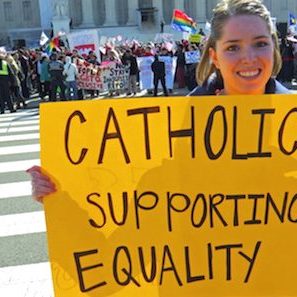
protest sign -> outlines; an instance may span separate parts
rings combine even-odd
[[[185,55],[186,64],[198,63],[200,60],[200,51],[188,51],[184,53]]]
[[[82,89],[93,90],[103,90],[103,86],[102,69],[99,65],[95,65],[87,62],[84,60],[75,58],[74,62],[76,65],[78,70],[77,83],[78,87]]]
[[[80,55],[82,55],[85,59],[90,51],[94,51],[97,57],[99,63],[101,59],[100,51],[99,34],[97,30],[82,30],[84,31],[72,32],[67,34],[67,38],[69,43],[69,46],[72,51],[75,49],[79,51]]]
[[[202,39],[202,35],[198,34],[200,33],[196,33],[194,34],[190,34],[188,38],[188,40],[192,43],[200,43],[201,39]]]
[[[140,88],[141,90],[146,89],[152,89],[154,88],[153,83],[153,73],[151,69],[151,65],[154,61],[154,57],[152,56],[148,56],[150,57],[138,57],[137,60],[138,65],[139,69]],[[176,57],[163,56],[159,56],[159,60],[165,62],[166,82],[167,89],[173,89],[175,71],[176,69]],[[162,87],[160,82],[158,88],[162,89]]]
[[[292,95],[259,96],[225,96],[220,100],[216,97],[152,99],[148,98],[135,99],[50,103],[41,106],[41,159],[43,168],[52,177],[58,191],[45,199],[45,206],[49,251],[56,297],[141,296],[159,297],[228,296],[237,297],[296,296],[296,287],[297,237],[295,236],[297,219],[297,190],[296,186],[297,150],[297,121],[296,96]]]
[[[129,74],[130,72],[129,67],[120,63],[115,62],[111,61],[104,61],[101,66],[102,72],[101,70],[103,85],[103,89],[106,90],[123,90],[128,89],[129,81]]]
[[[107,61],[102,62],[100,66],[89,63],[81,59],[75,59],[75,63],[78,69],[78,75],[77,79],[78,85],[81,89],[94,90],[108,91],[115,90],[124,90],[128,88],[129,79],[129,75],[130,71],[128,67],[120,63],[113,62]]]
[[[174,39],[174,38],[173,34],[165,33],[157,33],[155,36],[154,40],[156,43],[160,43],[168,41],[173,41]]]

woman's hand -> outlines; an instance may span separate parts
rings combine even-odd
[[[42,168],[39,166],[34,166],[29,169],[25,171],[30,174],[31,178],[32,188],[32,195],[35,200],[39,202],[43,203],[43,200],[44,196],[54,193],[56,190],[56,186],[48,176],[42,172]]]

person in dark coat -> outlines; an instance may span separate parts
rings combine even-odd
[[[27,55],[25,50],[21,49],[19,49],[19,58],[21,66],[22,71],[24,75],[24,79],[21,81],[21,85],[22,93],[26,101],[27,100],[30,98],[30,92],[28,86],[28,76],[30,71],[29,60],[29,56]]]
[[[139,71],[137,60],[136,56],[133,54],[131,49],[127,49],[124,55],[123,54],[122,60],[123,64],[128,66],[130,71],[129,76],[129,82],[128,91],[127,95],[131,95],[133,92],[133,96],[137,94],[137,78]]]
[[[64,72],[64,66],[63,62],[59,61],[56,53],[53,53],[50,58],[51,60],[48,65],[48,71],[50,75],[51,79],[50,85],[51,93],[50,101],[56,101],[57,99],[56,95],[58,87],[59,87],[61,91],[60,95],[60,99],[64,101],[66,97],[65,96],[66,87],[64,83],[63,70]]]
[[[163,88],[164,95],[167,96],[168,96],[168,92],[166,87],[166,83],[165,76],[166,78],[165,63],[162,61],[160,61],[158,55],[155,55],[155,59],[151,66],[151,67],[153,74],[154,90],[154,94],[155,98],[157,95],[158,85],[159,81],[160,81]]]
[[[175,55],[177,58],[177,65],[175,77],[176,81],[178,85],[178,88],[184,88],[185,86],[185,71],[186,63],[184,49],[182,44],[179,44],[176,52]]]
[[[294,76],[294,51],[292,43],[288,41],[284,36],[281,41],[280,49],[282,61],[282,67],[277,77],[278,80],[282,82],[291,82]]]

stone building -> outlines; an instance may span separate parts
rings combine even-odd
[[[183,10],[190,16],[197,21],[198,25],[203,28],[205,21],[210,19],[212,10],[218,0],[66,0],[67,4],[65,12],[70,20],[70,30],[79,30],[89,28],[98,28],[103,35],[110,36],[121,35],[143,39],[149,39],[160,31],[160,22],[165,21],[165,32],[173,34],[179,34],[170,28],[170,23],[173,9],[175,8]],[[51,31],[53,18],[55,14],[55,3],[63,0],[0,0],[0,45],[21,46],[21,45],[32,46],[37,46],[41,32],[44,31],[49,35]],[[297,0],[264,0],[264,2],[279,24],[281,29],[285,31],[288,12],[297,13]]]

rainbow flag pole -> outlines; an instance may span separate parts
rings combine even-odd
[[[171,27],[176,30],[179,31],[185,32],[194,33],[197,31],[197,26],[195,21],[190,17],[182,11],[177,9],[174,9],[171,23]]]

